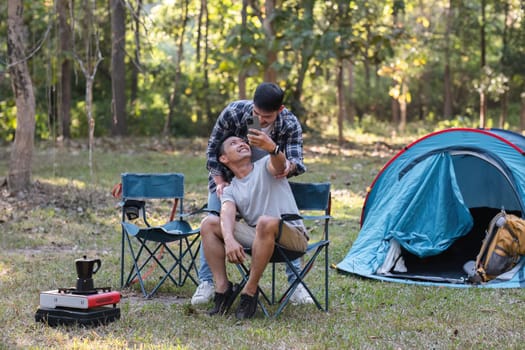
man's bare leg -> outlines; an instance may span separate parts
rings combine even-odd
[[[205,256],[214,278],[215,288],[217,293],[223,293],[227,290],[229,286],[225,263],[225,251],[220,228],[220,217],[211,215],[204,219],[201,225],[201,237]]]
[[[257,291],[258,284],[269,261],[273,253],[275,243],[275,239],[278,233],[279,219],[267,216],[261,216],[258,221],[256,229],[255,239],[252,246],[252,259],[249,278],[241,293],[253,296]]]

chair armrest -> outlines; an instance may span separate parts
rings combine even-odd
[[[180,218],[184,218],[187,217],[201,213],[205,212],[212,213],[216,213],[216,211],[208,209],[206,204],[205,203],[202,207],[194,211],[189,213],[184,213],[176,215]]]
[[[329,219],[333,218],[329,215],[305,215],[301,217],[303,218],[301,219],[306,220],[319,220]]]
[[[297,214],[282,214],[281,216],[281,220],[288,221],[300,220],[304,218],[301,215]]]

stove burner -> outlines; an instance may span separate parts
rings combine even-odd
[[[58,288],[58,293],[63,294],[68,294],[85,295],[89,295],[103,293],[112,291],[110,287],[95,288],[90,290],[78,290],[73,287],[69,287],[71,288]]]

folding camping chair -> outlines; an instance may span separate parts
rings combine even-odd
[[[270,260],[272,266],[271,283],[271,296],[266,295],[259,284],[259,305],[267,317],[277,317],[289,302],[291,297],[297,288],[301,284],[310,295],[319,310],[328,311],[328,280],[329,262],[328,257],[329,231],[328,227],[330,218],[331,204],[330,183],[302,183],[290,182],[296,203],[301,213],[299,216],[287,214],[282,215],[281,226],[284,221],[302,219],[309,231],[310,242],[305,253],[288,250],[278,244],[275,245],[274,252]],[[306,283],[305,278],[312,268],[317,258],[324,249],[324,264],[323,268],[324,280],[324,301],[322,305],[316,295]],[[276,267],[277,263],[283,263],[292,270],[296,278],[281,295],[278,300],[279,307],[272,316],[266,305],[276,305]],[[237,267],[242,276],[239,291],[243,288],[249,277],[249,267],[245,264],[238,264]],[[291,262],[300,257],[305,258],[304,266],[299,272]],[[319,225],[322,231],[316,239],[313,229],[307,224]],[[251,255],[251,249],[246,249],[247,253]]]
[[[177,173],[125,173],[121,175],[122,193],[122,231],[121,254],[121,287],[129,287],[132,283],[139,282],[143,295],[148,298],[153,296],[166,280],[170,280],[178,287],[183,286],[188,278],[198,286],[195,262],[200,242],[200,228],[193,229],[185,219],[189,216],[201,211],[202,209],[190,214],[185,214],[183,206],[184,192],[184,175]],[[154,225],[149,221],[162,222],[157,213],[162,207],[162,203],[166,207],[166,199],[173,199],[173,204],[168,222],[160,225]],[[150,273],[160,271],[159,279],[149,292],[146,289],[145,279]],[[132,267],[128,267],[129,273],[125,279],[126,262],[131,258]],[[130,256],[126,254],[126,246]]]

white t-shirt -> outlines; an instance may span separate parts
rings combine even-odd
[[[267,170],[267,164],[270,160],[270,156],[268,155],[253,163],[254,168],[247,176],[241,179],[234,177],[229,185],[225,188],[221,199],[221,203],[228,201],[235,203],[238,212],[248,225],[255,226],[260,216],[265,215],[281,218],[281,214],[299,214],[299,212],[289,184],[286,178],[277,179]],[[301,227],[305,230],[302,220],[297,220],[288,222],[292,225]]]

